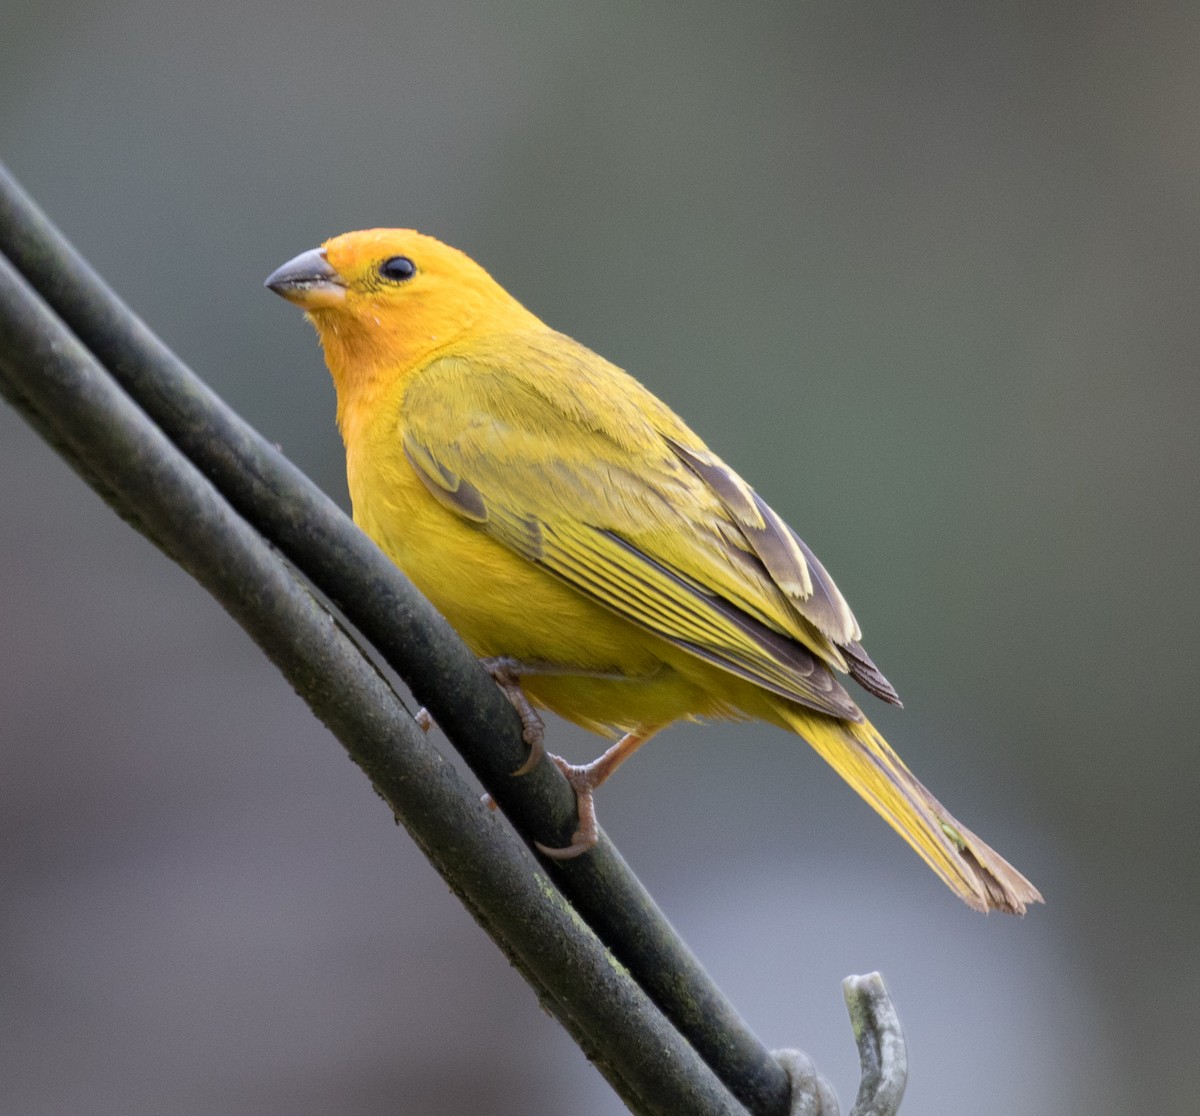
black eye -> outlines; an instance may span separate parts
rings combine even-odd
[[[416,272],[416,266],[409,258],[402,256],[396,256],[385,260],[379,267],[379,274],[385,279],[395,282],[402,282],[411,278]]]

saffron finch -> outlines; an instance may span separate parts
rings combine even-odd
[[[1019,913],[1042,896],[1017,870],[951,816],[908,769],[864,715],[837,676],[847,674],[872,695],[899,705],[898,696],[862,647],[859,624],[826,569],[787,524],[669,408],[631,376],[535,317],[465,254],[416,231],[379,229],[340,235],[284,264],[265,281],[270,289],[303,308],[319,336],[334,383],[355,520],[428,597],[478,655],[490,661],[510,693],[597,732],[623,735],[595,763],[576,769],[553,756],[576,788],[581,826],[569,848],[549,853],[576,856],[597,840],[591,791],[662,726],[683,718],[759,718],[804,738],[913,848],[971,908]]]

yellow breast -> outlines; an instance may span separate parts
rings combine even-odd
[[[406,574],[480,657],[510,656],[524,663],[553,667],[554,673],[526,675],[521,685],[535,702],[574,722],[597,731],[627,730],[639,725],[667,723],[682,717],[727,714],[726,703],[680,673],[676,666],[692,666],[678,650],[613,613],[490,537],[435,499],[407,460],[402,448],[403,422],[402,396],[389,406],[373,406],[365,423],[348,416],[342,428],[347,450],[347,473],[355,521]]]

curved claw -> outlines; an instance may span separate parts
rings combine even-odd
[[[513,777],[526,775],[533,771],[546,753],[541,735],[539,734],[536,739],[530,740],[530,734],[526,731],[523,736],[530,749],[529,755],[521,765],[510,773]]]
[[[535,840],[534,845],[541,854],[552,859],[563,861],[573,859],[590,850],[594,847],[598,839],[594,834],[590,841],[580,837],[580,831],[576,832],[573,836],[572,844],[564,847],[551,847]]]
[[[544,723],[520,685],[520,663],[508,657],[497,657],[481,660],[484,666],[516,710],[521,721],[523,738],[530,749],[530,754],[522,764],[510,774],[515,777],[529,774],[540,762],[544,754]]]
[[[548,857],[558,860],[572,859],[592,849],[598,842],[598,832],[593,793],[607,772],[599,777],[595,764],[576,767],[559,756],[548,753],[549,758],[562,773],[575,792],[579,825],[573,835],[571,845],[559,848],[550,847],[535,841],[536,848]]]
[[[583,766],[573,766],[559,756],[547,753],[548,757],[563,774],[575,792],[579,825],[572,838],[572,843],[564,848],[551,848],[536,842],[537,847],[545,856],[561,860],[574,858],[594,847],[598,840],[598,826],[596,818],[593,791],[608,779],[620,764],[657,731],[657,726],[644,726],[626,733],[597,759]]]

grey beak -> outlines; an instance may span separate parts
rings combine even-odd
[[[345,295],[346,285],[336,270],[329,264],[323,248],[315,248],[302,253],[272,272],[263,283],[266,287],[286,299],[301,305],[323,303],[339,300]]]

